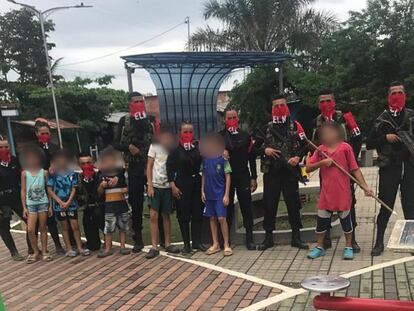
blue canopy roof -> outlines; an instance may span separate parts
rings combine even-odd
[[[172,123],[178,130],[180,123],[184,120],[189,120],[194,124],[196,131],[200,134],[211,131],[216,130],[217,124],[216,105],[218,92],[223,81],[233,69],[245,67],[254,67],[262,65],[279,63],[292,58],[289,54],[271,52],[166,52],[123,56],[127,66],[132,68],[137,67],[147,69],[156,87],[160,105],[161,121]]]

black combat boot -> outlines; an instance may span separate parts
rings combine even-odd
[[[266,231],[265,238],[263,242],[259,245],[258,246],[258,250],[265,250],[274,246],[273,235],[272,231]]]
[[[361,251],[361,249],[356,240],[355,235],[355,229],[352,234],[352,244],[353,252],[356,253],[360,253]]]
[[[134,245],[132,251],[132,253],[137,253],[141,252],[141,251],[144,247],[143,238],[142,240],[142,235],[141,231],[136,231],[133,237],[134,241]]]
[[[184,255],[188,255],[192,253],[192,251],[190,243],[190,232],[189,223],[187,222],[181,221],[183,222],[179,222],[179,224],[183,240],[184,244],[184,247],[179,251]]]
[[[375,244],[371,252],[371,256],[376,257],[374,256],[379,256],[383,253],[384,249],[384,238],[385,228],[380,228],[378,225],[377,227],[377,235]]]
[[[306,243],[301,240],[300,234],[300,230],[298,229],[292,229],[292,235],[291,246],[294,247],[301,249],[309,249],[309,247]]]
[[[249,250],[256,250],[256,245],[254,243],[253,237],[253,233],[252,229],[246,229],[246,248]]]

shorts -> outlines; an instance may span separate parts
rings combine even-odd
[[[222,200],[206,200],[205,205],[204,211],[203,213],[205,217],[218,217],[222,218],[227,217],[227,210]]]
[[[64,211],[58,212],[60,211],[54,211],[55,217],[57,221],[73,220],[77,220],[78,219],[78,215],[77,210],[73,211]]]
[[[49,206],[49,204],[47,203],[43,204],[39,204],[31,205],[27,205],[27,208],[29,212],[29,214],[36,214],[44,212],[48,212]]]
[[[170,188],[154,188],[154,197],[152,198],[148,198],[148,203],[149,207],[155,210],[159,213],[167,215],[170,215],[172,212],[173,202],[172,193]]]
[[[320,210],[319,208],[317,215],[317,222],[316,233],[325,233],[331,226],[331,219],[334,212],[332,211],[324,210]],[[353,232],[353,227],[350,213],[350,209],[346,211],[339,211],[337,212],[339,217],[342,228],[344,233],[349,233]]]
[[[115,228],[117,227],[120,232],[126,232],[128,228],[129,216],[129,212],[124,212],[119,214],[111,213],[105,213],[105,221],[104,234],[111,234],[115,232]]]

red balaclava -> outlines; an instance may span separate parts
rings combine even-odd
[[[335,112],[336,106],[336,104],[334,100],[330,100],[322,103],[319,103],[319,108],[323,117],[324,117],[331,120]]]
[[[281,124],[286,122],[288,117],[290,116],[290,112],[288,106],[286,105],[276,105],[272,107],[272,122],[277,124]]]
[[[395,93],[393,94],[389,94],[388,97],[388,104],[390,112],[395,116],[399,114],[404,108],[406,103],[406,94],[404,93]]]
[[[129,105],[129,111],[132,117],[133,117],[137,120],[139,120],[147,118],[147,116],[145,108],[145,102],[144,100],[140,100],[138,101],[131,101]]]
[[[3,148],[5,149],[0,149],[0,162],[3,166],[4,165],[8,166],[11,161],[11,154],[9,149]]]
[[[85,164],[80,166],[82,170],[82,173],[86,181],[87,180],[92,180],[93,176],[94,178],[95,170],[95,166],[92,164]]]
[[[194,148],[193,142],[194,136],[192,132],[186,132],[180,134],[180,141],[179,141],[181,146],[186,150],[190,150]]]
[[[47,147],[47,146],[50,142],[51,138],[51,135],[48,133],[42,133],[40,134],[39,134],[38,138],[38,142],[42,144]]]
[[[239,120],[238,118],[234,118],[232,119],[227,119],[225,122],[226,129],[231,133],[233,134],[237,134],[238,132],[239,124]]]

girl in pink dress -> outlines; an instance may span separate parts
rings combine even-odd
[[[344,260],[353,260],[352,237],[353,228],[350,215],[350,211],[352,202],[351,181],[349,177],[332,163],[336,162],[356,178],[368,197],[374,194],[367,184],[355,160],[352,147],[343,140],[343,130],[340,124],[334,123],[326,123],[320,129],[319,136],[322,144],[319,147],[307,161],[306,171],[311,172],[320,169],[320,179],[321,187],[320,198],[317,205],[318,209],[316,233],[317,239],[317,246],[309,252],[308,258],[315,259],[325,255],[323,244],[325,233],[329,228],[331,224],[331,218],[334,212],[337,212],[345,235],[346,245],[343,255]],[[324,156],[326,153],[329,157]]]

